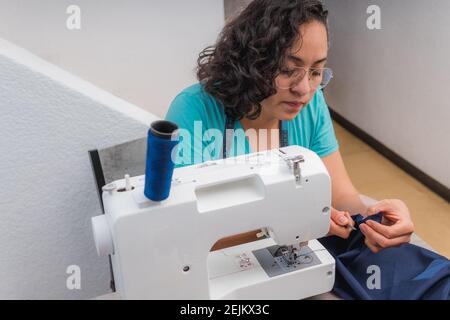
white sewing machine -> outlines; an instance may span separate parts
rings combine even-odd
[[[330,291],[334,283],[335,263],[333,258],[316,239],[326,235],[329,229],[331,200],[331,187],[330,178],[322,161],[314,152],[298,146],[291,146],[285,148],[175,169],[169,198],[161,202],[151,202],[143,195],[144,175],[116,181],[103,187],[104,215],[93,217],[92,222],[97,251],[102,256],[111,255],[112,264],[117,292],[123,299],[300,299]],[[209,251],[219,239],[256,229],[264,230],[260,240],[212,252]]]

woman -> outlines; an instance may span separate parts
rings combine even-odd
[[[208,144],[203,140],[203,133],[209,129],[220,130],[226,138],[225,129],[252,131],[257,134],[247,134],[247,139],[233,140],[231,151],[226,140],[219,142],[225,146],[222,154],[216,152],[210,157],[217,159],[228,155],[236,149],[242,150],[233,154],[247,153],[296,144],[311,149],[321,157],[331,177],[332,183],[332,206],[330,234],[345,238],[349,236],[353,222],[349,213],[362,213],[368,215],[382,211],[384,215],[382,224],[372,221],[362,224],[360,228],[366,238],[366,244],[374,253],[384,248],[409,242],[414,227],[407,207],[401,200],[384,200],[369,208],[365,207],[350,179],[343,163],[322,89],[332,77],[331,69],[325,67],[328,49],[327,12],[319,0],[254,0],[244,11],[225,26],[215,46],[207,48],[199,55],[197,76],[200,82],[186,89],[177,96],[170,106],[166,119],[174,122],[195,136],[189,154],[195,163],[206,160],[203,156]],[[248,234],[227,238],[216,244],[215,249],[251,240],[255,236],[253,232]],[[266,140],[258,135],[266,130],[286,130],[288,135],[279,134],[280,139],[270,136]]]

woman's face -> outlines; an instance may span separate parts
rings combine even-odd
[[[328,47],[327,31],[325,26],[321,22],[313,21],[300,26],[299,31],[302,36],[302,40],[297,40],[289,51],[283,71],[288,71],[295,67],[303,67],[309,70],[309,68],[323,68],[326,62]],[[296,117],[303,107],[307,105],[319,87],[311,85],[307,74],[300,82],[290,89],[283,89],[277,88],[277,93],[262,101],[262,115],[268,118],[275,118],[281,120],[290,120]]]

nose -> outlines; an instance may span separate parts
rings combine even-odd
[[[311,87],[309,79],[308,74],[306,74],[301,81],[292,88],[291,87],[291,91],[295,92],[298,95],[303,96],[309,93],[311,89]]]

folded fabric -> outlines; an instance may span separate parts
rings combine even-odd
[[[336,260],[336,277],[333,292],[344,299],[385,300],[416,300],[421,299],[450,300],[450,261],[446,258],[429,250],[408,243],[398,247],[386,248],[377,253],[373,253],[364,243],[365,238],[359,229],[359,225],[369,219],[381,222],[382,213],[375,215],[364,218],[360,215],[353,216],[357,230],[352,232],[348,239],[344,239],[334,236],[323,238],[319,240]]]

